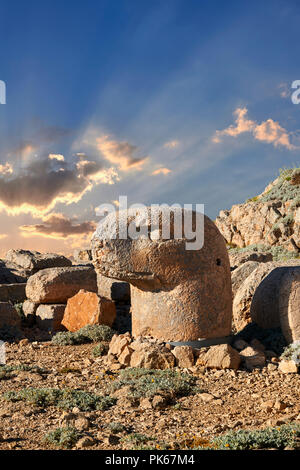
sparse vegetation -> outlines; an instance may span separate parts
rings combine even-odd
[[[300,340],[296,340],[296,341],[287,346],[281,356],[281,359],[288,360],[293,360],[296,364],[300,365]]]
[[[81,438],[81,434],[76,428],[72,427],[59,427],[45,435],[44,440],[48,443],[57,447],[67,449],[71,449],[77,442]]]
[[[116,332],[106,325],[87,325],[75,332],[59,332],[53,336],[52,341],[55,345],[63,346],[70,345],[84,344],[86,343],[106,341],[110,341],[112,337]]]
[[[94,357],[100,357],[106,354],[107,354],[108,350],[108,344],[106,343],[100,342],[100,343],[96,345],[93,349],[92,353]]]
[[[81,411],[100,410],[105,410],[114,405],[116,401],[114,398],[107,396],[100,396],[92,393],[79,390],[46,388],[24,388],[18,391],[10,391],[4,394],[3,396],[6,400],[14,402],[19,401],[23,401],[29,404],[40,407],[56,406],[57,407],[66,410],[70,410],[75,407],[79,408]]]
[[[110,422],[107,427],[112,433],[118,433],[122,432],[126,430],[126,428],[122,423],[116,422]]]
[[[213,439],[211,447],[212,449],[225,450],[235,450],[268,449],[272,448],[279,449],[283,449],[286,447],[293,448],[297,446],[297,440],[300,436],[300,424],[290,424],[288,425],[284,425],[277,427],[270,427],[260,430],[245,430],[231,431],[223,435]]]
[[[193,376],[170,369],[164,370],[155,370],[147,369],[132,368],[122,370],[118,379],[111,384],[111,387],[113,391],[125,386],[130,386],[131,391],[130,395],[135,398],[147,397],[151,397],[157,394],[164,392],[171,397],[180,396],[185,396],[196,392],[200,392],[195,385],[196,380]]]
[[[229,248],[230,252],[245,252],[249,251],[264,252],[269,252],[272,254],[274,262],[275,261],[283,261],[291,259],[295,259],[299,257],[298,253],[286,250],[281,246],[271,246],[260,244],[254,244],[241,248],[236,247],[232,248]]]

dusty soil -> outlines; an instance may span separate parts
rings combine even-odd
[[[157,448],[167,444],[172,448],[184,448],[186,440],[198,438],[210,439],[229,430],[263,428],[270,424],[278,425],[299,419],[300,407],[299,395],[300,391],[300,375],[279,373],[276,363],[270,363],[261,370],[218,371],[199,369],[187,371],[197,377],[197,385],[205,392],[177,399],[176,403],[161,410],[151,409],[143,409],[139,406],[134,407],[123,403],[118,404],[105,411],[80,412],[75,409],[74,413],[88,418],[89,424],[82,434],[88,437],[89,449],[131,449],[130,434],[137,433],[156,438]],[[2,393],[11,390],[19,390],[25,387],[46,387],[78,389],[101,394],[107,387],[109,383],[118,377],[119,371],[108,371],[102,358],[94,358],[92,352],[94,344],[71,346],[56,346],[47,341],[6,344],[6,365],[26,364],[35,365],[48,370],[45,374],[24,371],[14,372],[11,378],[0,380],[0,449],[55,449],[43,441],[46,433],[60,426],[68,413],[54,407],[40,408],[19,402],[9,402],[2,397]],[[119,422],[127,429],[114,435],[107,426],[112,422]],[[264,407],[265,402],[277,400],[277,405]]]

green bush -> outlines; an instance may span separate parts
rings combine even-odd
[[[108,345],[102,342],[98,343],[93,349],[92,353],[94,357],[100,357],[106,354],[107,354],[108,350]]]
[[[23,401],[32,405],[44,408],[48,406],[54,406],[66,410],[70,410],[75,407],[78,407],[81,411],[100,410],[105,410],[114,405],[116,401],[114,398],[107,396],[101,396],[91,393],[79,390],[67,389],[41,388],[25,388],[19,391],[12,391],[6,392],[3,396],[6,400],[14,402],[19,401]]]
[[[281,356],[281,359],[288,360],[292,360],[298,365],[300,365],[300,340],[296,340],[296,341],[287,346]]]
[[[52,341],[55,345],[59,345],[61,346],[82,344],[95,342],[106,341],[110,341],[112,337],[116,332],[106,325],[87,325],[75,332],[59,332],[53,336]]]
[[[107,426],[108,429],[113,433],[117,433],[122,432],[126,430],[126,428],[122,423],[116,422],[110,422]]]
[[[157,370],[137,368],[129,368],[121,371],[118,379],[111,384],[112,392],[124,386],[130,386],[132,391],[129,394],[135,398],[151,397],[160,393],[160,392],[164,392],[173,396],[185,396],[197,391],[199,391],[195,384],[196,380],[193,376],[169,369],[165,370]]]
[[[212,447],[221,450],[240,450],[263,449],[274,448],[279,449],[283,449],[286,447],[295,447],[297,444],[297,440],[300,436],[300,424],[290,424],[288,425],[283,425],[279,427],[270,427],[260,430],[245,430],[231,431],[221,436],[215,438],[212,442]]]
[[[76,428],[69,426],[71,427],[64,427],[58,428],[46,434],[44,438],[45,441],[57,447],[62,448],[71,449],[77,442],[82,436],[80,432]]]

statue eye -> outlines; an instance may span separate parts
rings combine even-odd
[[[220,266],[221,264],[221,259],[219,258],[217,258],[216,262],[217,266]]]

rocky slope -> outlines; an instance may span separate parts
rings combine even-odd
[[[269,248],[286,250],[298,255],[300,251],[300,169],[288,169],[280,172],[280,176],[267,186],[263,193],[248,200],[243,204],[234,205],[230,210],[222,210],[216,220],[216,224],[223,235],[227,243],[234,247],[242,248],[254,245],[263,245]]]

